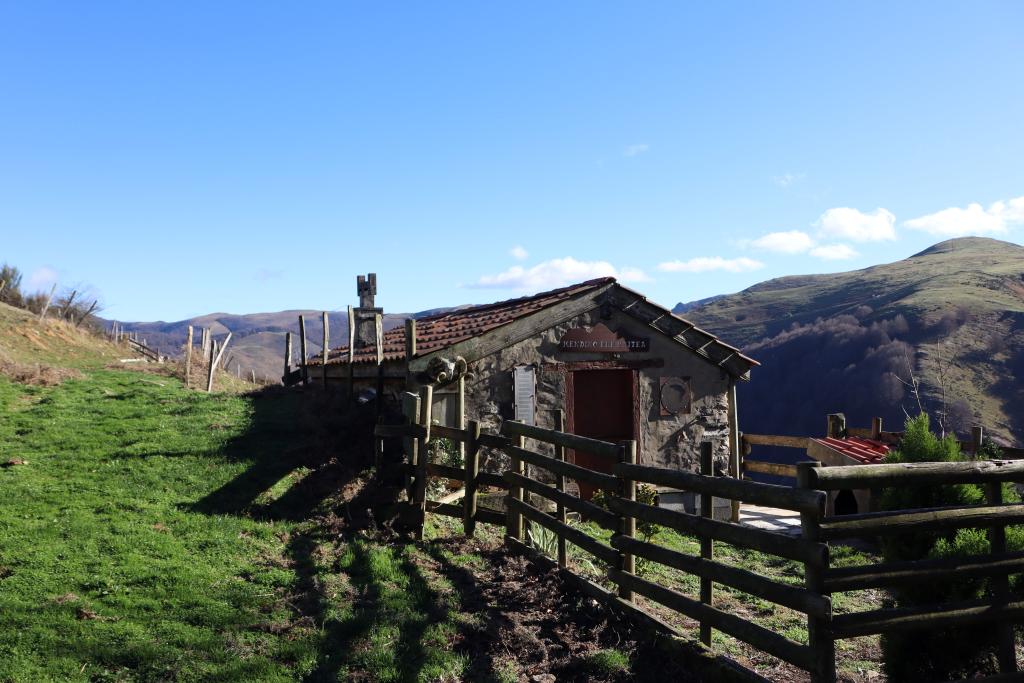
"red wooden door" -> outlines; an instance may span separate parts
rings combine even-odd
[[[612,442],[635,438],[634,431],[634,372],[630,370],[581,370],[573,373],[572,412],[573,419],[572,430],[576,435]],[[579,465],[597,471],[610,473],[614,459],[583,452],[574,452],[574,462]],[[597,489],[584,482],[579,482],[580,496],[589,500]]]

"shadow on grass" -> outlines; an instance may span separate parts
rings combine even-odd
[[[430,659],[424,641],[425,632],[431,625],[445,622],[450,614],[450,606],[441,594],[432,590],[426,578],[408,553],[397,546],[370,545],[360,540],[354,540],[348,544],[349,558],[342,569],[345,573],[356,596],[350,612],[339,617],[325,620],[319,665],[304,680],[313,682],[338,680],[339,673],[355,670],[369,675],[371,680],[386,679],[414,682]],[[320,609],[322,613],[330,606],[325,602]]]
[[[316,668],[305,679],[311,681],[337,681],[344,669],[371,673],[370,679],[417,680],[424,666],[430,665],[438,653],[424,645],[425,630],[449,619],[450,607],[443,594],[433,589],[404,544],[369,543],[354,533],[370,522],[365,513],[373,501],[374,487],[352,487],[355,496],[339,496],[373,461],[372,433],[376,415],[373,405],[349,407],[342,392],[325,392],[312,386],[305,390],[272,390],[253,395],[250,428],[227,445],[220,457],[249,464],[243,472],[188,507],[193,511],[210,515],[238,515],[266,521],[287,521],[301,523],[290,533],[285,550],[295,575],[293,609],[299,615],[313,619],[320,631]],[[332,596],[325,588],[325,568],[318,564],[318,551],[327,543],[342,551],[342,558],[328,572],[345,575],[355,599],[346,606],[346,596]],[[272,495],[273,488],[302,468],[306,471],[277,496]],[[380,646],[380,638],[387,638],[387,647]]]
[[[229,460],[250,463],[245,471],[191,506],[193,510],[207,514],[241,514],[259,519],[300,521],[308,518],[325,499],[341,490],[372,462],[372,432],[375,416],[373,405],[349,407],[342,392],[324,391],[315,386],[302,390],[269,389],[252,395],[253,412],[248,430],[229,442],[221,454]],[[302,479],[270,503],[257,502],[276,485],[299,468],[311,470],[313,475]]]

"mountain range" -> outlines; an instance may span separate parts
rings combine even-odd
[[[677,305],[674,311],[729,341],[762,363],[739,388],[740,424],[749,433],[812,435],[823,433],[826,413],[844,412],[851,426],[867,426],[873,416],[883,417],[887,429],[900,429],[906,416],[924,409],[933,416],[936,427],[965,434],[973,423],[981,423],[998,441],[1024,443],[1024,247],[992,239],[971,237],[945,241],[901,261],[843,273],[789,276],[765,281],[742,291]],[[232,332],[227,369],[255,370],[259,376],[274,380],[282,376],[285,333],[299,331],[298,316],[305,314],[309,354],[322,351],[322,312],[308,309],[243,315],[215,313],[176,322],[124,323],[152,345],[173,356],[183,348],[189,326],[210,328],[216,339]],[[328,312],[330,343],[334,347],[347,342],[347,314],[343,311]],[[385,329],[399,326],[407,316],[419,317],[448,309],[384,315]]]
[[[901,261],[844,273],[792,276],[768,280],[737,293],[674,308],[695,323],[725,338],[762,363],[738,389],[741,427],[749,433],[815,435],[824,433],[826,413],[844,412],[850,426],[869,426],[872,416],[882,417],[887,429],[901,429],[906,416],[924,408],[933,418],[933,427],[965,435],[974,423],[982,424],[990,435],[1005,442],[1024,443],[1024,247],[995,239],[971,237],[945,241]]]

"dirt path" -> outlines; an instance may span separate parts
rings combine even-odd
[[[507,553],[503,548],[462,539],[446,539],[426,543],[419,564],[428,573],[444,576],[459,593],[463,609],[478,616],[476,627],[463,631],[453,648],[469,656],[465,680],[538,681],[626,681],[649,680],[699,681],[681,663],[654,656],[657,646],[651,639],[592,599],[573,592],[552,572],[544,572],[525,558]]]

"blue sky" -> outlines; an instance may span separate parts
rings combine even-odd
[[[950,236],[977,234],[1024,242],[1024,2],[698,3],[46,3],[0,3],[0,259],[22,267],[34,285],[89,283],[103,295],[109,316],[125,320],[178,319],[213,311],[250,312],[295,308],[338,309],[355,300],[355,274],[377,271],[380,304],[392,312],[497,300],[597,275],[614,274],[665,305],[733,291],[779,275],[847,270],[902,258]]]

